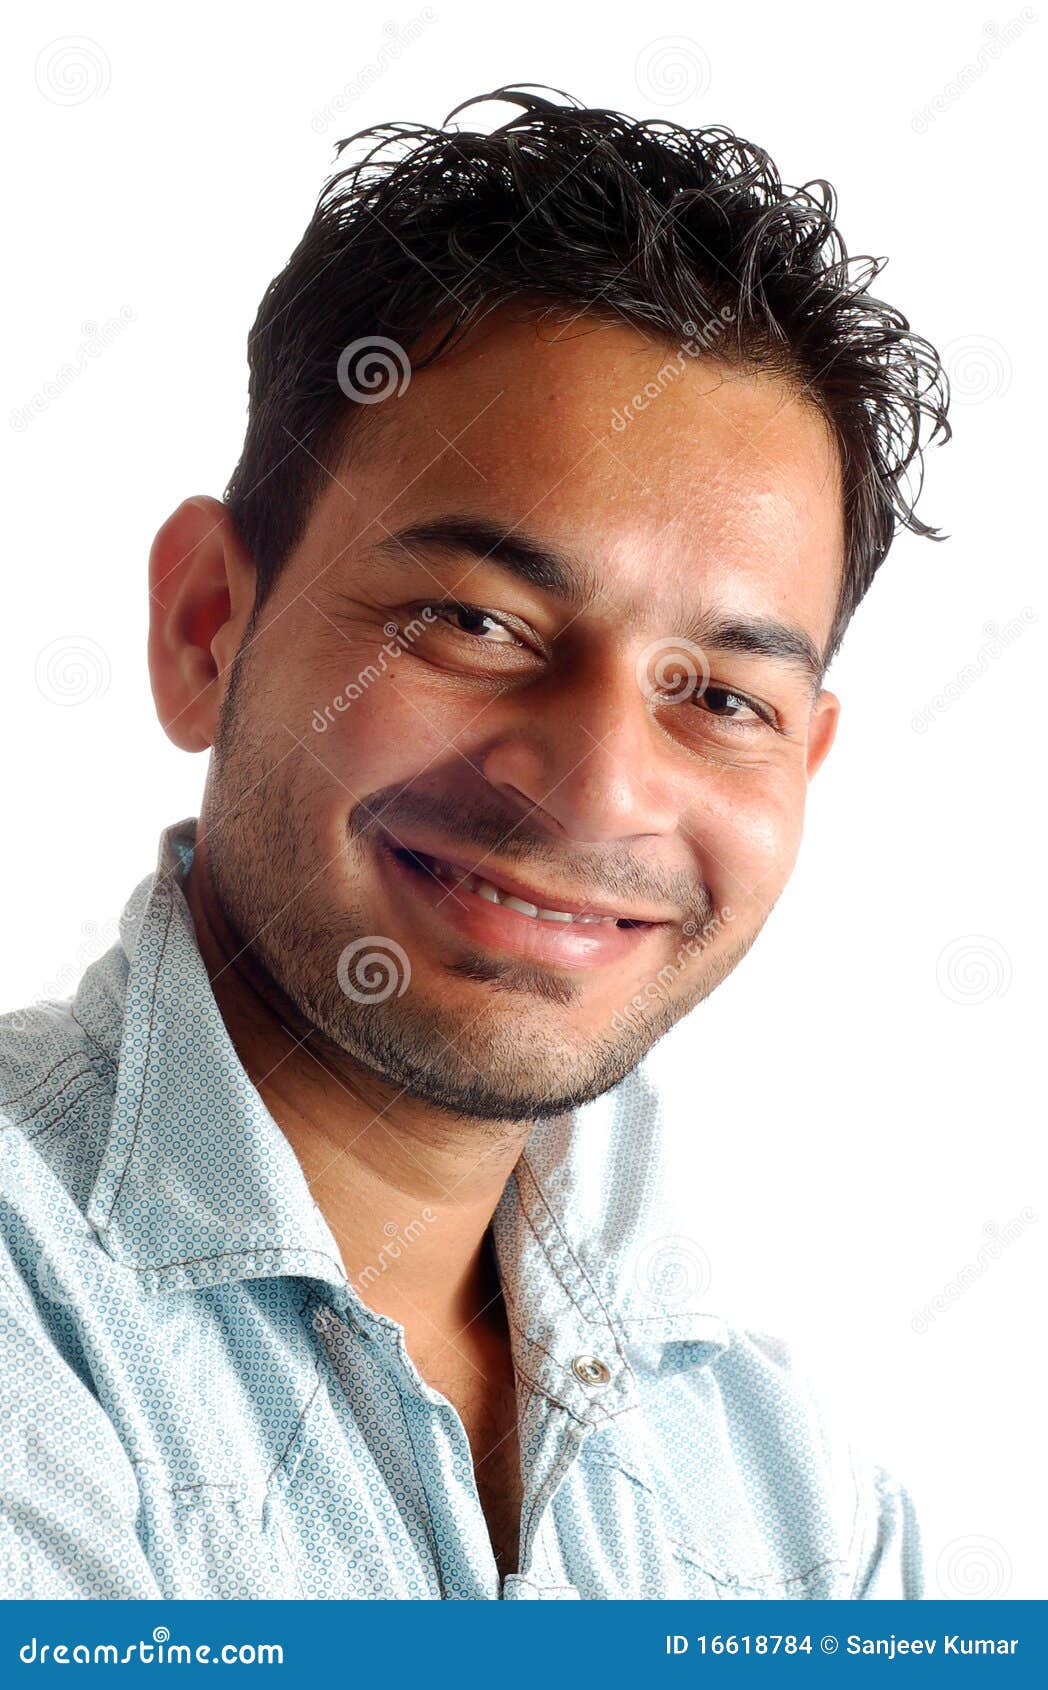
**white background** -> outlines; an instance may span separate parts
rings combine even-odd
[[[756,949],[714,998],[660,1046],[655,1064],[693,1128],[681,1155],[681,1246],[709,1279],[709,1306],[793,1339],[866,1446],[908,1481],[921,1507],[935,1594],[1045,1597],[1044,1162],[1037,1003],[1044,950],[1040,790],[1044,713],[1043,164],[1030,113],[1043,107],[1045,23],[1014,4],[749,5],[736,9],[652,0],[623,12],[537,0],[502,11],[474,0],[279,6],[184,4],[160,13],[86,2],[37,8],[9,23],[5,54],[6,390],[2,695],[5,748],[0,1008],[69,994],[85,964],[111,941],[113,921],[132,886],[153,867],[159,829],[198,808],[205,765],[171,748],[155,722],[145,667],[146,553],[158,523],[187,493],[220,493],[240,451],[246,404],[245,340],[263,289],[297,242],[342,135],[393,117],[438,123],[459,100],[515,80],[550,84],[594,103],[687,123],[722,122],[769,148],[788,183],[826,175],[838,189],[849,248],[892,259],[876,287],[943,351],[955,385],[955,442],[930,458],[923,513],[951,533],[946,545],[900,537],[829,678],[845,703],[839,742],[813,789],[802,863]]]

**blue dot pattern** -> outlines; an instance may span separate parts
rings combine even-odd
[[[536,1126],[495,1212],[494,1240],[513,1339],[524,1499],[517,1573],[499,1577],[477,1491],[468,1441],[456,1410],[417,1373],[398,1324],[372,1311],[353,1287],[292,1150],[239,1063],[209,986],[182,886],[196,837],[192,818],[163,833],[157,869],[138,886],[122,916],[120,941],[86,972],[74,996],[0,1018],[0,1417],[0,1572],[4,1597],[514,1599],[921,1597],[924,1589],[918,1530],[908,1492],[829,1428],[783,1344],[710,1313],[677,1263],[666,1290],[650,1268],[681,1248],[659,1225],[659,1152],[667,1131],[663,1104],[642,1068],[595,1104]]]

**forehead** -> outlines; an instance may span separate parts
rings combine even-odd
[[[479,514],[587,560],[611,606],[624,614],[677,618],[687,607],[786,617],[804,626],[820,648],[829,636],[845,549],[838,455],[830,429],[811,401],[776,375],[751,373],[711,360],[693,341],[677,347],[621,322],[568,313],[546,322],[517,306],[499,309],[433,365],[413,374],[406,388],[354,420],[344,468],[319,501],[313,521],[343,545],[351,533],[367,541],[421,518],[458,510]]]

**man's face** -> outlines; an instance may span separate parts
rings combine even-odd
[[[739,373],[593,318],[540,328],[522,310],[497,312],[459,347],[357,420],[345,469],[327,482],[306,531],[243,645],[225,699],[203,817],[212,881],[225,915],[253,963],[324,1039],[397,1089],[475,1119],[528,1120],[598,1096],[630,1072],[653,1043],[717,984],[749,948],[788,878],[799,844],[806,782],[831,741],[837,705],[804,667],[803,646],[824,650],[836,602],[844,545],[839,468],[830,435],[815,409],[776,379]]]

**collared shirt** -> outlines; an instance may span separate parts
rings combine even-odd
[[[468,1440],[456,1409],[417,1372],[398,1324],[368,1308],[366,1288],[421,1236],[426,1214],[392,1231],[353,1285],[291,1148],[240,1063],[215,1002],[182,886],[192,856],[196,825],[189,820],[163,834],[157,871],[138,886],[122,916],[120,941],[87,971],[74,997],[0,1018],[0,1417],[0,1575],[4,1597],[577,1599],[921,1596],[918,1532],[907,1492],[828,1427],[782,1343],[730,1326],[696,1297],[686,1242],[659,1231],[659,1152],[667,1130],[662,1101],[642,1068],[597,1102],[536,1126],[498,1204],[492,1231],[513,1343],[523,1490],[518,1571],[500,1579],[479,1500]]]

